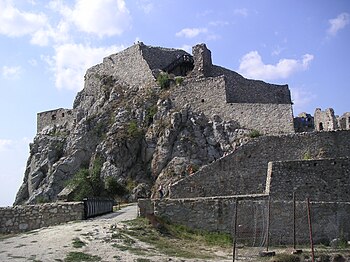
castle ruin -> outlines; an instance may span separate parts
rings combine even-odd
[[[183,107],[187,104],[191,106],[193,110],[202,112],[209,116],[217,115],[224,120],[234,120],[242,128],[258,130],[262,134],[275,134],[294,133],[292,103],[289,89],[287,85],[274,85],[260,81],[247,79],[235,72],[212,64],[211,53],[204,44],[194,46],[192,51],[193,56],[182,50],[152,47],[139,43],[121,52],[105,58],[102,63],[93,67],[88,70],[85,79],[89,79],[89,86],[85,86],[85,94],[90,95],[93,102],[94,95],[98,90],[99,81],[96,77],[100,71],[108,72],[108,74],[121,81],[131,88],[135,86],[141,86],[154,85],[159,72],[163,71],[176,76],[188,75],[185,79],[184,83],[171,94],[171,98],[177,107]],[[77,112],[73,111],[78,104],[77,100],[72,110],[66,109],[61,109],[40,113],[38,115],[37,131],[39,132],[46,126],[57,124],[71,123],[76,118]],[[67,117],[73,115],[73,119]]]
[[[142,43],[138,43],[118,53],[104,58],[103,62],[89,69],[85,75],[86,83],[83,93],[79,92],[72,109],[59,109],[38,114],[38,133],[48,126],[65,125],[69,128],[83,119],[85,112],[80,109],[92,106],[101,88],[101,81],[106,83],[115,78],[127,88],[139,90],[151,86],[155,86],[158,75],[162,72],[174,77],[183,77],[183,83],[173,88],[168,97],[176,108],[190,108],[195,112],[202,113],[210,118],[234,122],[237,128],[256,130],[262,136],[238,147],[230,153],[202,167],[197,171],[169,185],[168,192],[165,199],[149,199],[139,200],[141,215],[151,213],[191,227],[213,231],[232,232],[232,220],[237,198],[240,208],[239,220],[242,232],[250,236],[261,237],[266,233],[266,209],[270,198],[272,215],[271,228],[271,242],[283,244],[291,243],[292,237],[290,228],[292,212],[292,196],[294,192],[297,197],[298,226],[301,230],[298,236],[300,243],[304,243],[308,240],[305,216],[305,197],[311,197],[316,213],[315,240],[339,238],[342,233],[346,239],[350,239],[350,224],[347,217],[350,213],[349,184],[350,174],[349,170],[350,112],[337,119],[332,109],[328,109],[324,112],[317,108],[314,116],[305,113],[294,119],[293,115],[291,97],[288,85],[276,85],[257,80],[247,79],[231,70],[212,64],[211,53],[204,43],[194,46],[191,55],[182,50],[147,46]],[[114,95],[109,95],[109,99],[113,99]]]

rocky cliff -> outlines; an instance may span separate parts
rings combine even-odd
[[[67,122],[61,121],[48,124],[39,131],[30,145],[30,154],[27,164],[23,183],[17,194],[15,204],[29,204],[44,201],[55,201],[59,194],[67,191],[67,181],[82,169],[92,170],[97,159],[102,163],[97,173],[102,182],[111,176],[120,185],[125,188],[124,197],[130,200],[140,197],[150,197],[160,183],[166,189],[167,185],[219,158],[246,140],[249,130],[240,128],[235,121],[222,120],[219,115],[209,115],[191,108],[191,104],[179,107],[174,104],[171,95],[181,85],[191,86],[191,82],[200,76],[178,76],[176,80],[171,72],[165,86],[155,79],[162,67],[153,60],[152,64],[134,53],[142,53],[144,46],[140,43],[122,52],[105,58],[104,62],[88,70],[85,77],[85,88],[76,95],[73,108],[73,117],[68,118]],[[153,55],[163,61],[163,66],[167,66],[175,59],[184,54],[184,50],[162,49],[163,59]],[[172,68],[177,74],[186,75],[183,71]],[[152,57],[151,48],[147,48],[146,55]]]

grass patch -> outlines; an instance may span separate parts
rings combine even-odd
[[[162,89],[169,88],[170,84],[169,75],[166,73],[160,73],[157,78],[157,82],[158,84]]]
[[[254,130],[251,130],[249,134],[248,134],[250,138],[256,138],[262,135],[260,133],[258,130],[252,129]]]
[[[101,259],[99,256],[95,256],[88,254],[80,252],[71,252],[70,251],[64,260],[64,262],[90,262],[101,261]]]
[[[272,261],[277,262],[299,262],[301,261],[299,256],[290,254],[278,254],[274,257],[273,257]]]
[[[150,250],[140,248],[138,247],[133,247],[121,244],[112,244],[112,247],[119,249],[121,251],[128,251],[133,254],[141,256],[149,255],[148,251]]]
[[[183,226],[169,224],[162,221],[161,226],[157,229],[153,228],[149,223],[147,219],[142,218],[138,218],[127,223],[130,227],[124,233],[140,240],[154,246],[158,251],[166,255],[187,258],[209,259],[214,258],[212,252],[208,251],[208,246],[213,247],[218,247],[229,250],[232,245],[232,240],[229,235],[217,233],[213,233],[189,229]]]
[[[85,243],[78,238],[74,238],[72,244],[74,248],[81,248],[86,245]]]

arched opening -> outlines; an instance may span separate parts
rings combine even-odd
[[[325,128],[323,128],[323,123],[321,121],[319,124],[319,131],[321,131]]]

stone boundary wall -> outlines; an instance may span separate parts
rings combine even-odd
[[[258,130],[261,134],[275,134],[294,133],[293,113],[291,104],[276,104],[272,103],[268,104],[236,103],[226,103],[226,89],[227,83],[225,75],[216,77],[198,78],[192,78],[185,80],[182,86],[177,86],[172,89],[170,96],[176,107],[182,108],[189,104],[194,111],[203,112],[209,117],[216,115],[220,116],[223,120],[230,121],[234,120],[243,128]]]
[[[269,193],[272,198],[280,200],[291,199],[294,191],[298,200],[303,200],[310,196],[313,200],[322,201],[350,202],[350,158],[334,158],[332,159],[311,160],[297,161],[287,161],[271,162],[269,163],[266,193]]]
[[[181,224],[193,229],[198,229],[216,232],[232,233],[234,223],[235,197],[229,197],[227,198],[187,199],[139,200],[139,209],[144,211],[142,215],[152,212],[157,216],[165,219],[173,223]],[[350,234],[350,223],[348,216],[350,209],[350,202],[311,202],[311,212],[313,224],[313,235],[315,243],[326,243],[336,238],[344,237],[349,240]],[[267,196],[263,197],[257,197],[252,196],[248,197],[239,198],[238,211],[238,232],[237,237],[238,243],[248,244],[254,246],[260,246],[265,243],[267,234],[267,225],[268,203]],[[276,201],[272,200],[270,206],[270,243],[276,245],[283,244],[293,244],[293,201]],[[297,244],[305,244],[309,242],[309,237],[306,201],[296,201],[296,234]]]
[[[261,194],[265,193],[268,167],[268,162],[273,161],[302,160],[306,155],[314,159],[325,158],[334,158],[350,156],[350,131],[343,130],[341,131],[302,133],[279,136],[267,136],[261,137],[238,148],[232,153],[202,168],[191,176],[188,176],[169,187],[171,198],[188,198],[218,196],[226,196],[256,194]]]
[[[37,116],[37,133],[38,133],[48,126],[59,125],[66,125],[69,129],[74,123],[75,118],[74,113],[72,109],[68,109],[60,108],[58,109],[52,110],[38,113]]]
[[[35,205],[22,205],[11,207],[6,207],[0,208],[0,233],[15,233],[27,231],[37,229],[43,227],[50,226],[58,224],[76,220],[80,220],[84,218],[84,206],[83,202],[72,202],[62,203],[58,202],[56,203],[50,203]]]

